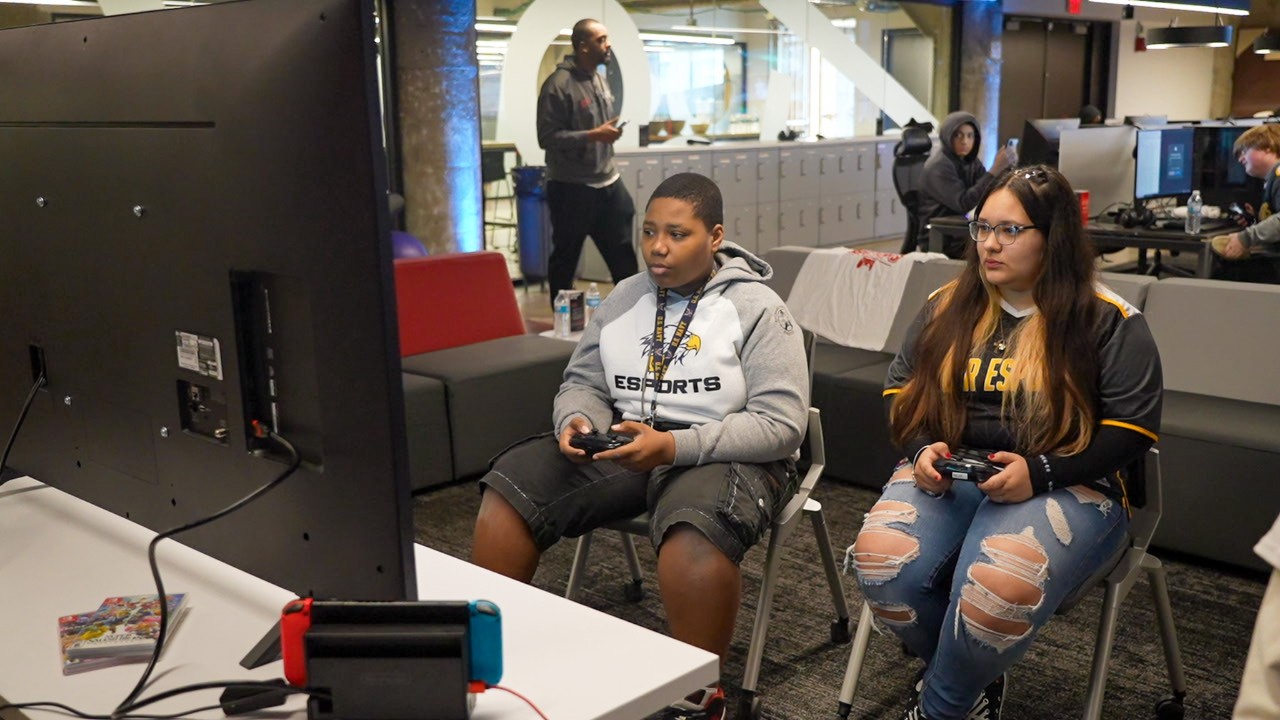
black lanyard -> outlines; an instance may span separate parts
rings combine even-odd
[[[658,390],[662,381],[687,333],[690,324],[707,284],[705,281],[690,297],[669,344],[664,347],[664,332],[668,288],[660,288],[658,292],[657,307],[655,314],[655,330],[650,348],[647,371],[653,378],[654,396],[650,406],[650,411],[644,419],[645,423],[652,426],[655,419]],[[641,385],[641,407],[643,408],[644,383]]]

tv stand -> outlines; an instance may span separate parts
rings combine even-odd
[[[239,662],[240,666],[246,669],[254,669],[281,659],[280,621],[278,619],[262,638],[258,640],[246,655]]]

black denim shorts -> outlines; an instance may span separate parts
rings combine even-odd
[[[681,522],[694,526],[735,563],[740,562],[746,551],[761,539],[775,516],[793,496],[799,484],[794,464],[790,459],[761,464],[732,462],[692,466],[663,466],[647,473],[631,471],[607,460],[580,465],[561,455],[556,437],[544,435],[518,443],[496,458],[491,469],[479,483],[500,493],[526,520],[540,550],[546,550],[562,537],[577,537],[610,522],[631,518],[647,511],[650,515],[650,539],[656,551],[670,528]]]

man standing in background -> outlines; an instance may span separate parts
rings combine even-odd
[[[631,235],[635,206],[613,163],[613,143],[621,137],[622,126],[616,113],[613,96],[597,69],[612,59],[607,30],[600,22],[584,18],[574,25],[571,36],[572,54],[561,62],[540,88],[537,115],[538,144],[546,151],[548,208],[552,226],[552,247],[548,267],[552,303],[561,289],[572,289],[584,239],[590,234],[608,267],[615,284],[639,270]]]

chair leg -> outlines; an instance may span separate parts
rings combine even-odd
[[[580,537],[577,544],[567,586],[565,592],[565,598],[575,601],[582,581],[582,577],[585,572],[590,549],[592,533],[588,532]]]
[[[838,709],[837,713],[840,718],[848,718],[852,705],[852,700],[856,692],[863,663],[867,652],[874,623],[872,613],[869,605],[864,601],[858,622],[856,634],[852,644],[849,659],[840,692]]]
[[[776,579],[784,548],[782,534],[775,528],[770,533],[765,565],[761,580],[761,587],[745,664],[742,686],[744,704],[754,698],[766,640]]]
[[[1162,564],[1158,558],[1148,555],[1143,559],[1143,567],[1147,573],[1160,628],[1162,642],[1170,680],[1175,699],[1179,701],[1186,696],[1186,682],[1177,639],[1165,573]]]
[[[631,582],[623,586],[624,598],[630,602],[639,602],[643,597],[643,576],[637,552],[632,534],[620,531],[620,535],[625,557],[631,573]]]
[[[1108,669],[1109,660],[1114,641],[1114,634],[1117,623],[1120,606],[1123,598],[1121,588],[1118,584],[1108,582],[1105,587],[1105,596],[1097,633],[1090,680],[1084,716],[1085,720],[1096,720],[1100,719]]]
[[[832,623],[831,632],[832,641],[838,643],[849,643],[851,630],[848,605],[844,593],[840,573],[834,557],[829,534],[821,506],[817,501],[810,500],[806,505],[805,510],[812,523],[819,551],[823,564],[837,617]],[[817,506],[810,510],[810,505]]]

